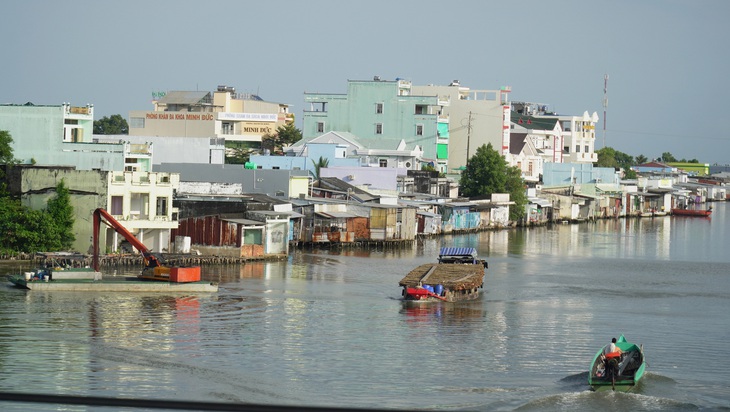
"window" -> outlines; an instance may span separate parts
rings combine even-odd
[[[131,117],[130,120],[129,124],[129,128],[145,128],[145,118],[143,117]]]
[[[317,132],[320,133],[324,133],[324,122],[317,122]]]
[[[383,127],[382,123],[377,123],[375,129],[375,134],[382,135],[383,133]]]
[[[114,215],[122,215],[123,213],[123,197],[121,196],[112,196],[111,201],[111,214]]]
[[[581,146],[577,145],[575,147],[575,153],[579,153],[580,151],[580,147]]]
[[[584,152],[587,153],[589,152],[589,147],[590,146],[586,145],[584,147]]]
[[[376,103],[376,114],[382,114],[383,112],[383,103]]]
[[[223,122],[222,125],[222,134],[233,134],[233,127],[232,123],[228,122]]]
[[[419,125],[421,124],[417,125],[416,126],[416,135],[419,136],[423,136],[423,125]]]
[[[247,245],[259,245],[263,244],[263,236],[262,229],[244,229],[242,237],[242,244]]]
[[[387,167],[388,162],[387,159],[379,159],[379,167]]]
[[[156,215],[159,216],[167,216],[167,198],[159,197],[156,200]]]
[[[416,105],[415,110],[415,114],[427,114],[427,106],[425,105]]]

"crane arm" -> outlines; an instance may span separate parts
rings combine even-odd
[[[140,241],[110,214],[102,208],[97,208],[93,214],[93,262],[94,270],[99,271],[99,227],[102,222],[111,227],[118,233],[124,237],[133,247],[142,253],[146,267],[156,267],[161,266],[160,259],[156,256]]]

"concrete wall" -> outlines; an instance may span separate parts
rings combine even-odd
[[[100,207],[106,208],[105,200],[107,199],[107,171],[83,171],[66,168],[16,167],[9,170],[8,179],[10,193],[19,194],[23,205],[36,210],[46,209],[48,201],[56,196],[55,187],[63,180],[70,192],[71,202],[75,215],[75,222],[73,230],[76,237],[73,247],[74,251],[82,253],[92,253],[93,211]]]
[[[221,144],[211,144],[211,138],[205,137],[156,136],[103,135],[93,135],[96,140],[107,141],[128,142],[134,144],[139,144],[152,143],[152,165],[158,165],[164,163],[185,163],[208,164],[224,164],[225,145],[222,141]]]
[[[613,168],[595,167],[590,163],[546,163],[542,166],[544,171],[543,178],[544,188],[560,186],[568,186],[578,184],[594,183],[609,184],[619,184],[618,177]]]

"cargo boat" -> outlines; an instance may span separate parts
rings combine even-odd
[[[488,266],[487,262],[478,258],[475,248],[465,248],[443,247],[440,251],[437,263],[423,264],[410,271],[399,283],[402,288],[402,294],[404,301],[418,303],[443,301],[444,302],[452,302],[475,299],[480,296],[480,291],[483,287],[485,271]]]

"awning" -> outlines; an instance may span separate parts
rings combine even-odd
[[[247,226],[260,226],[262,227],[266,224],[263,222],[247,219],[239,218],[223,218],[220,220],[224,221],[242,225]]]
[[[599,200],[603,198],[605,196],[598,196],[589,194],[579,193],[574,193],[574,196],[579,197],[591,199],[595,200]]]
[[[528,197],[528,201],[531,203],[536,204],[541,207],[552,207],[552,203],[548,200],[534,197]]]
[[[359,217],[359,216],[349,212],[336,212],[332,211],[334,212],[315,212],[315,215],[325,218],[329,219],[342,218],[352,218]]]
[[[300,218],[305,216],[297,212],[291,211],[271,211],[269,210],[265,211],[261,210],[259,211],[251,211],[251,214],[257,214],[263,216],[274,218]]]

